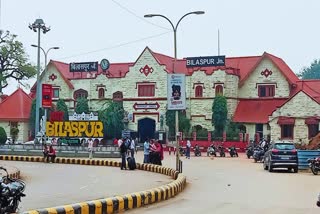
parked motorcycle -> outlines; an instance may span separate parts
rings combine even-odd
[[[186,151],[181,147],[179,147],[179,152],[180,156],[182,156],[186,154]]]
[[[199,146],[196,146],[194,150],[195,157],[196,156],[201,156],[201,152]]]
[[[265,151],[264,149],[260,147],[255,147],[257,148],[254,148],[253,156],[254,162],[263,161],[263,159]]]
[[[231,157],[238,157],[238,154],[235,147],[234,146],[229,148],[229,153]]]
[[[214,145],[212,145],[208,147],[207,152],[207,156],[215,156],[216,157],[217,156],[216,151],[216,149]]]
[[[0,170],[6,171],[6,175],[1,178],[0,179],[0,214],[14,213],[18,213],[18,210],[19,202],[21,202],[21,197],[27,196],[23,193],[25,189],[26,185],[23,180],[17,179],[10,179],[7,171],[4,167],[0,167]]]
[[[224,148],[223,146],[219,146],[218,148],[220,156],[221,157],[225,157],[225,153]]]
[[[254,147],[252,146],[248,146],[246,149],[246,154],[248,159],[250,159],[251,155],[252,157],[254,153]]]
[[[314,175],[318,175],[318,173],[320,170],[320,157],[318,157],[316,158],[308,159],[307,161],[309,164],[309,166],[311,170]]]

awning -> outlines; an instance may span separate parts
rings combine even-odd
[[[278,118],[278,122],[276,122],[280,125],[294,125],[295,123],[295,118],[289,117],[285,117],[281,116]]]
[[[305,119],[305,124],[310,125],[314,125],[312,124],[318,125],[320,121],[320,118],[318,117],[310,117]]]

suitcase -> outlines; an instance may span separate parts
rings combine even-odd
[[[136,169],[136,163],[134,158],[130,157],[128,157],[127,160],[129,169],[132,170]]]

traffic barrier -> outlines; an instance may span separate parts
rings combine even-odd
[[[119,196],[110,197],[108,198],[83,202],[67,205],[50,208],[40,209],[23,212],[26,214],[55,214],[78,213],[98,214],[105,213],[107,214],[119,212],[140,207],[172,198],[185,189],[186,181],[186,176],[171,168],[152,164],[143,164],[137,163],[137,169],[171,176],[175,180],[168,184],[158,187],[143,191],[131,193]],[[120,167],[121,163],[116,161],[108,160],[89,159],[67,158],[57,157],[54,163],[69,164],[95,165],[102,166]],[[13,156],[5,155],[1,155],[0,160],[22,161],[39,162],[43,162],[45,158],[41,157]]]
[[[307,160],[311,158],[320,157],[320,150],[298,150],[298,165],[299,169],[308,169],[309,167]]]

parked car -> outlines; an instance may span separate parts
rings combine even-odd
[[[276,168],[286,168],[290,171],[293,169],[296,174],[298,171],[298,156],[297,151],[293,143],[273,143],[275,144],[271,144],[269,148],[266,152],[264,156],[264,161],[263,166],[265,170],[269,170],[269,172],[271,172]]]

